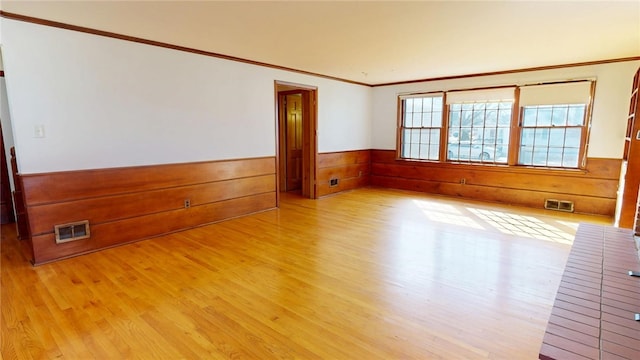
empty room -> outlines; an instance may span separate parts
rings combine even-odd
[[[0,2],[1,237],[0,276],[0,359],[640,359],[640,123],[640,1],[5,1]]]

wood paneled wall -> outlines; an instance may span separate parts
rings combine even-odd
[[[371,150],[357,150],[352,151],[325,153],[318,154],[317,194],[320,197],[335,193],[369,185],[369,179],[371,164]],[[338,179],[338,184],[335,186],[330,186],[330,179]]]
[[[418,191],[477,200],[487,201],[538,208],[543,208],[545,199],[552,199],[574,201],[575,212],[611,216],[615,213],[617,189],[620,173],[621,159],[588,158],[586,169],[574,171],[475,165],[448,164],[397,160],[395,150],[372,150],[371,185]]]
[[[275,157],[236,160],[78,171],[28,175],[22,176],[24,194],[29,220],[34,264],[38,264],[202,225],[276,207],[276,176]],[[91,238],[59,244],[55,243],[54,226],[88,219],[90,224]],[[185,207],[185,199],[190,200],[190,208]]]

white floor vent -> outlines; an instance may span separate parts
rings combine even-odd
[[[545,209],[556,210],[568,212],[573,212],[574,210],[574,203],[571,201],[560,200],[550,199],[546,199],[545,202],[545,206],[544,204]]]
[[[77,240],[89,238],[90,234],[89,222],[90,221],[87,220],[78,222],[54,226],[56,242],[58,244]]]

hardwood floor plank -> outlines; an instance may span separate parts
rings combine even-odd
[[[282,194],[280,208],[32,268],[24,258],[13,227],[2,226],[1,250],[1,353],[3,359],[62,358],[102,359],[109,358],[169,359],[182,358],[230,359],[536,359],[578,222],[610,223],[608,218],[499,206],[396,190],[364,188],[317,200],[304,199],[288,193]]]

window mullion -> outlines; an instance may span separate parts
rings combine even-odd
[[[507,165],[511,166],[516,165],[519,157],[521,138],[523,109],[519,109],[519,98],[520,88],[515,88],[515,97],[512,109],[511,126],[509,138]]]

